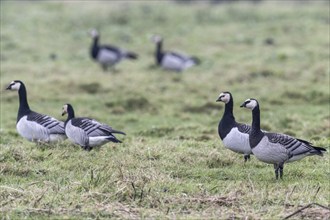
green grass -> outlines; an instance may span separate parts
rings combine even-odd
[[[310,141],[317,146],[324,147],[329,151],[330,134],[329,91],[329,2],[317,2],[306,4],[287,3],[271,1],[255,5],[244,3],[215,6],[199,3],[187,6],[164,2],[37,2],[1,1],[1,65],[0,216],[5,219],[64,218],[70,219],[93,218],[139,218],[236,219],[280,219],[313,202],[329,207],[330,196],[329,179],[329,153],[322,157],[311,157],[284,166],[284,181],[275,181],[273,167],[260,162],[253,157],[249,163],[243,165],[243,157],[225,149],[217,134],[217,126],[223,112],[224,104],[214,103],[221,91],[231,91],[234,96],[236,119],[241,122],[251,123],[251,112],[238,107],[245,99],[253,97],[258,99],[261,106],[262,128],[277,132],[284,132]],[[33,110],[66,120],[60,116],[63,103],[72,103],[78,116],[89,116],[126,132],[128,136],[118,137],[124,144],[108,144],[99,149],[86,152],[66,141],[52,146],[35,145],[18,136],[15,125],[18,103],[17,93],[3,90],[15,78],[24,81],[27,87],[29,104]],[[118,73],[103,73],[100,67],[90,59],[88,52],[91,41],[87,34],[88,30],[95,27],[101,31],[101,42],[115,44],[140,53],[140,59],[134,62],[126,61],[118,65]],[[153,54],[154,46],[150,41],[150,36],[156,33],[165,37],[165,49],[174,49],[197,55],[201,58],[202,64],[181,74],[171,73],[155,68]],[[298,214],[299,218],[329,218],[330,212],[315,206]],[[274,45],[266,45],[266,39],[273,39]],[[56,55],[56,60],[51,59],[51,55]]]

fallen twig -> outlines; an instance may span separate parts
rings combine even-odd
[[[137,194],[136,189],[134,183],[135,182],[131,182],[131,184],[133,188],[134,192],[133,200],[134,202]]]
[[[324,209],[330,210],[330,208],[319,204],[317,203],[311,203],[299,209],[293,213],[289,215],[282,219],[284,220],[288,219],[297,214],[305,209],[306,209],[310,207],[313,205],[315,205],[320,207]]]
[[[37,198],[33,204],[34,209],[41,200],[43,198],[45,194],[48,190],[48,187],[41,195],[38,199]]]
[[[286,204],[287,202],[288,201],[295,190],[296,188],[296,184],[291,191],[291,193],[289,194],[287,193],[285,201]]]
[[[317,195],[320,190],[321,187],[319,186],[313,198],[314,201]]]
[[[252,189],[252,192],[256,191],[254,189],[253,181],[252,183],[250,176],[250,172],[248,175],[248,179]]]
[[[25,193],[25,191],[14,188],[7,186],[0,186],[2,188],[3,188],[16,191],[21,193]]]

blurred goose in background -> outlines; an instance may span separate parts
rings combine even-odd
[[[64,123],[52,117],[32,111],[29,106],[27,99],[27,93],[26,88],[23,82],[18,80],[14,80],[16,81],[12,81],[6,89],[9,90],[17,90],[19,95],[19,106],[17,118],[16,128],[19,134],[23,137],[32,142],[49,143],[60,141],[65,139],[66,137],[64,129]]]
[[[246,162],[250,157],[252,153],[249,142],[249,133],[251,130],[251,126],[244,124],[239,123],[235,121],[235,118],[233,114],[233,98],[231,92],[221,92],[216,102],[225,102],[225,109],[222,117],[219,123],[218,128],[218,133],[225,147],[237,153],[244,154],[244,161]]]
[[[134,60],[138,58],[138,56],[136,53],[127,51],[118,47],[111,45],[99,45],[100,34],[94,29],[90,31],[90,35],[92,36],[93,40],[93,42],[90,50],[90,54],[93,59],[99,63],[100,63],[104,71],[105,71],[109,68],[107,67],[112,67],[124,59],[129,59]]]
[[[284,163],[299,160],[307,156],[317,155],[322,156],[326,149],[319,147],[313,146],[310,142],[292,137],[288,135],[276,133],[266,133],[260,130],[260,109],[259,104],[257,100],[252,98],[247,100],[240,106],[252,110],[252,127],[251,131],[249,135],[249,142],[253,153],[260,161],[271,164],[274,164],[275,174],[277,180],[279,175],[282,180],[283,175],[283,171]]]
[[[74,143],[79,145],[86,150],[90,151],[93,147],[102,146],[108,142],[121,143],[121,141],[116,138],[113,134],[118,133],[116,134],[121,134],[125,135],[125,133],[120,131],[115,130],[111,127],[107,125],[100,123],[96,120],[84,117],[75,118],[74,110],[71,104],[65,104],[63,107],[62,116],[68,114],[67,120],[65,122],[65,132],[70,141]]]
[[[180,72],[200,63],[200,61],[198,58],[185,55],[180,53],[167,51],[163,51],[163,38],[157,35],[152,36],[152,40],[156,45],[155,57],[156,59],[156,64],[167,70],[170,70]]]

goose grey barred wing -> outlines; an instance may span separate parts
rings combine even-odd
[[[305,140],[304,140],[297,138],[296,137],[297,140],[304,143],[308,145],[311,145],[312,147],[312,143]]]
[[[108,125],[100,123],[100,122],[93,120],[92,121],[92,122],[98,125],[100,125],[93,131],[94,132],[90,134],[93,136],[106,135],[112,135],[112,133],[117,134],[115,133],[120,134],[126,135],[125,134],[125,133],[121,131],[114,130],[113,128]]]
[[[297,139],[288,135],[283,134],[271,133],[266,133],[264,134],[268,137],[269,141],[276,144],[277,143],[281,144],[284,147],[289,151],[292,156],[294,156],[311,153],[317,153],[317,150],[316,150],[311,146],[309,142],[300,140],[301,139]]]
[[[307,145],[312,148],[312,149],[316,151],[315,153],[320,155],[324,155],[322,154],[327,151],[325,148],[314,146],[312,143],[305,140],[299,139],[297,137],[297,140]]]
[[[52,117],[46,115],[31,111],[27,116],[27,120],[29,121],[33,121],[37,123],[47,129],[48,129],[50,134],[64,134],[65,132],[64,126],[64,122],[62,122]]]
[[[112,134],[110,133],[124,133],[112,129],[110,126],[100,123],[98,121],[88,118],[75,118],[71,120],[72,125],[78,127],[86,132],[87,136],[91,137],[102,136],[108,136]]]
[[[102,45],[100,49],[106,49],[106,50],[114,52],[118,54],[122,53],[122,50],[117,47],[109,45],[104,45],[103,47]]]
[[[243,133],[249,134],[251,130],[251,126],[245,124],[237,123],[236,124],[236,125],[239,131]]]
[[[107,132],[111,134],[114,133],[125,135],[126,135],[125,133],[121,131],[115,130],[111,127],[105,124],[101,124],[102,126],[98,129],[105,131],[103,132]]]
[[[187,60],[191,59],[190,57],[183,54],[178,53],[174,52],[169,52],[166,54],[173,56],[173,58],[176,58],[182,61],[183,62],[187,61]]]
[[[74,126],[79,128],[85,132],[87,136],[105,136],[108,134],[104,134],[104,132],[98,130],[98,129],[101,125],[101,124],[94,120],[89,118],[74,118],[72,119],[71,120],[71,124]]]

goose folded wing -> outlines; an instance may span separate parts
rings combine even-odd
[[[112,52],[117,54],[121,54],[122,52],[123,51],[119,48],[111,45],[104,45],[103,47],[102,45],[100,49],[102,49],[100,50],[104,49]]]
[[[180,53],[174,52],[167,52],[166,54],[173,57],[175,59],[181,60],[183,62],[187,61],[191,59],[192,58],[188,56]]]
[[[104,136],[109,136],[114,130],[109,126],[103,124],[93,119],[87,118],[76,118],[72,119],[72,125],[78,127],[86,132],[86,133],[89,137]]]
[[[50,134],[64,134],[65,132],[64,127],[64,123],[52,117],[32,111],[28,114],[27,119],[28,121],[32,121],[42,126],[42,128],[46,129]]]
[[[300,140],[288,135],[283,134],[271,133],[265,133],[265,134],[268,138],[270,142],[275,143],[279,143],[289,151],[291,155],[295,156],[308,153],[309,152],[312,150],[314,150],[313,147],[308,143],[310,142]]]
[[[237,123],[237,127],[240,132],[244,133],[249,134],[251,130],[251,126],[245,124]]]

